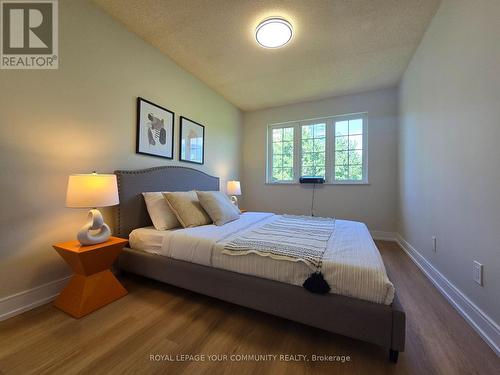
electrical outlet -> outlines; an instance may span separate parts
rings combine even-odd
[[[483,265],[480,263],[476,261],[473,261],[473,278],[476,283],[482,286],[483,284]]]
[[[437,252],[437,241],[436,236],[433,236],[432,239],[432,250],[435,252]]]

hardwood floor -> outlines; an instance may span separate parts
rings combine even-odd
[[[129,275],[120,278],[130,294],[78,321],[48,304],[0,323],[0,374],[123,374],[160,374],[277,374],[499,374],[500,360],[447,302],[396,244],[389,242],[377,242],[402,304],[407,312],[407,332],[406,351],[400,354],[398,364],[389,363],[385,349],[237,306],[149,280]],[[308,355],[309,361],[212,361],[206,356],[214,354],[221,356],[270,354],[283,355]],[[205,355],[205,361],[151,361],[150,355]],[[350,362],[313,362],[311,355],[350,355]]]

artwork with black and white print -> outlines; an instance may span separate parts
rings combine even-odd
[[[142,154],[157,156],[172,159],[173,157],[173,144],[174,122],[174,113],[160,106],[142,98],[138,98],[137,103],[137,147],[136,152]]]

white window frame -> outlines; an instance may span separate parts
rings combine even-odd
[[[330,181],[329,177],[329,173],[328,156],[328,147],[329,149],[328,140],[328,133],[331,122],[330,119],[315,119],[311,120],[306,120],[298,122],[298,132],[299,130],[298,139],[298,153],[299,163],[298,169],[299,175],[297,179],[297,184],[299,181],[299,179],[302,174],[302,158],[303,154],[302,149],[302,127],[307,126],[325,123],[325,181]]]
[[[330,137],[331,144],[329,148],[332,154],[332,158],[330,162],[330,169],[332,174],[331,183],[336,184],[368,184],[368,117],[367,113],[360,113],[358,114],[354,114],[338,116],[332,118],[333,125],[329,128],[330,132]],[[362,141],[363,145],[362,152],[362,174],[363,178],[360,180],[334,180],[335,172],[335,164],[333,159],[336,151],[335,148],[335,123],[342,121],[347,121],[361,118],[363,122],[363,128]]]
[[[298,170],[297,149],[299,146],[297,143],[297,125],[293,123],[283,123],[277,124],[268,125],[267,136],[267,158],[266,179],[267,183],[274,184],[289,184],[298,183],[299,177],[295,175]],[[284,128],[294,128],[293,153],[293,180],[277,181],[272,181],[272,175],[273,162],[272,145],[273,141],[272,134],[272,129],[281,129]]]
[[[270,124],[267,128],[267,146],[266,169],[266,184],[298,184],[302,171],[302,162],[302,126],[324,122],[326,126],[325,179],[325,184],[352,185],[356,185],[369,184],[368,175],[368,114],[366,112],[344,115],[340,115],[282,123]],[[363,180],[335,180],[335,165],[334,161],[335,155],[335,123],[341,121],[346,121],[360,118],[363,120],[363,129],[362,140],[363,144],[362,151],[362,168]],[[273,165],[272,144],[272,129],[289,128],[294,127],[293,155],[294,159],[293,166],[293,172],[294,176],[293,180],[281,181],[272,181],[272,169]]]

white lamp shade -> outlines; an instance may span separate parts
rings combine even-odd
[[[227,194],[230,195],[241,195],[241,190],[240,181],[228,181],[227,184]]]
[[[70,175],[68,181],[66,200],[66,206],[73,208],[91,208],[104,207],[116,205],[119,203],[116,175],[112,174],[86,174]]]

